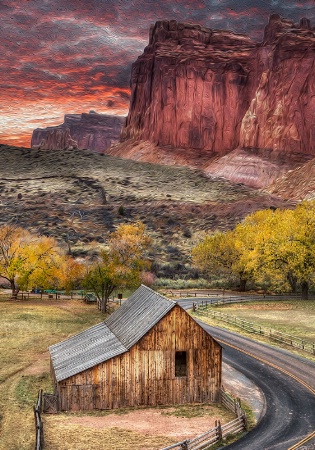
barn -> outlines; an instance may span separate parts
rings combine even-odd
[[[221,384],[221,372],[222,350],[220,345],[177,303],[142,285],[127,301],[104,321],[78,334],[50,347],[52,377],[54,381],[55,395],[58,400],[58,410],[67,411],[102,409],[110,409],[124,407],[214,402],[218,401]]]

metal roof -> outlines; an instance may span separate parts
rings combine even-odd
[[[61,381],[71,376],[81,372],[121,354],[127,351],[137,342],[162,318],[175,306],[176,302],[170,300],[147,287],[142,285],[127,301],[104,321],[84,331],[59,343],[49,347],[49,349],[57,381]]]
[[[124,345],[129,349],[137,342],[169,311],[175,306],[176,302],[170,300],[147,287],[142,285],[126,302],[105,320],[105,323],[118,339]]]

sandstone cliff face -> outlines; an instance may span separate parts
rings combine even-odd
[[[109,151],[114,154],[125,155],[137,159],[168,163],[172,151],[176,162],[180,165],[185,158],[176,157],[180,152],[194,152],[198,154],[188,165],[196,166],[196,161],[200,157],[201,167],[209,174],[221,176],[256,187],[264,187],[287,170],[294,169],[315,154],[315,34],[308,19],[304,19],[297,25],[274,14],[265,29],[263,43],[257,44],[247,37],[225,31],[211,30],[200,26],[170,21],[157,22],[151,29],[149,44],[132,67],[131,88],[132,92],[129,114],[121,136],[123,142]],[[239,150],[229,158],[228,154],[235,149]],[[225,155],[221,163],[217,158]],[[152,145],[158,147],[152,151]],[[208,163],[203,162],[206,156]]]
[[[243,119],[240,134],[240,146],[244,147],[267,148],[280,152],[291,153],[297,152],[305,154],[315,154],[315,42],[315,34],[307,28],[308,22],[302,20],[299,28],[295,27],[291,22],[282,20],[276,15],[271,17],[269,25],[265,28],[265,39],[263,45],[257,49],[257,54],[260,60],[265,60],[264,66],[255,95]]]
[[[107,115],[91,112],[89,113],[65,115],[63,124],[55,127],[48,127],[43,129],[39,128],[33,131],[31,146],[43,149],[67,149],[71,148],[88,149],[94,151],[101,152],[105,150],[114,143],[118,142],[122,127],[125,121],[125,117]]]
[[[255,80],[252,76],[252,67],[256,65],[253,55],[256,45],[247,37],[221,31],[213,31],[203,27],[169,21],[171,22],[158,22],[151,30],[149,44],[133,66],[131,83],[132,95],[127,125],[123,132],[123,139],[137,138],[150,141],[161,146],[202,149],[206,151],[224,153],[238,146],[241,121],[247,110],[251,99]]]

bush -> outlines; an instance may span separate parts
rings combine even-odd
[[[125,209],[123,205],[120,205],[120,206],[118,210],[118,214],[122,216],[126,215],[125,214]]]

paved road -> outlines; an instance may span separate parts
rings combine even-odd
[[[266,411],[259,423],[253,430],[235,443],[224,448],[231,450],[286,450],[300,448],[295,445],[314,433],[314,437],[306,442],[305,446],[315,442],[315,363],[283,350],[259,343],[229,331],[199,323],[215,338],[220,341],[223,347],[223,358],[225,362],[244,374],[262,390],[266,399]],[[192,307],[192,299],[182,299],[178,302],[186,309]]]

